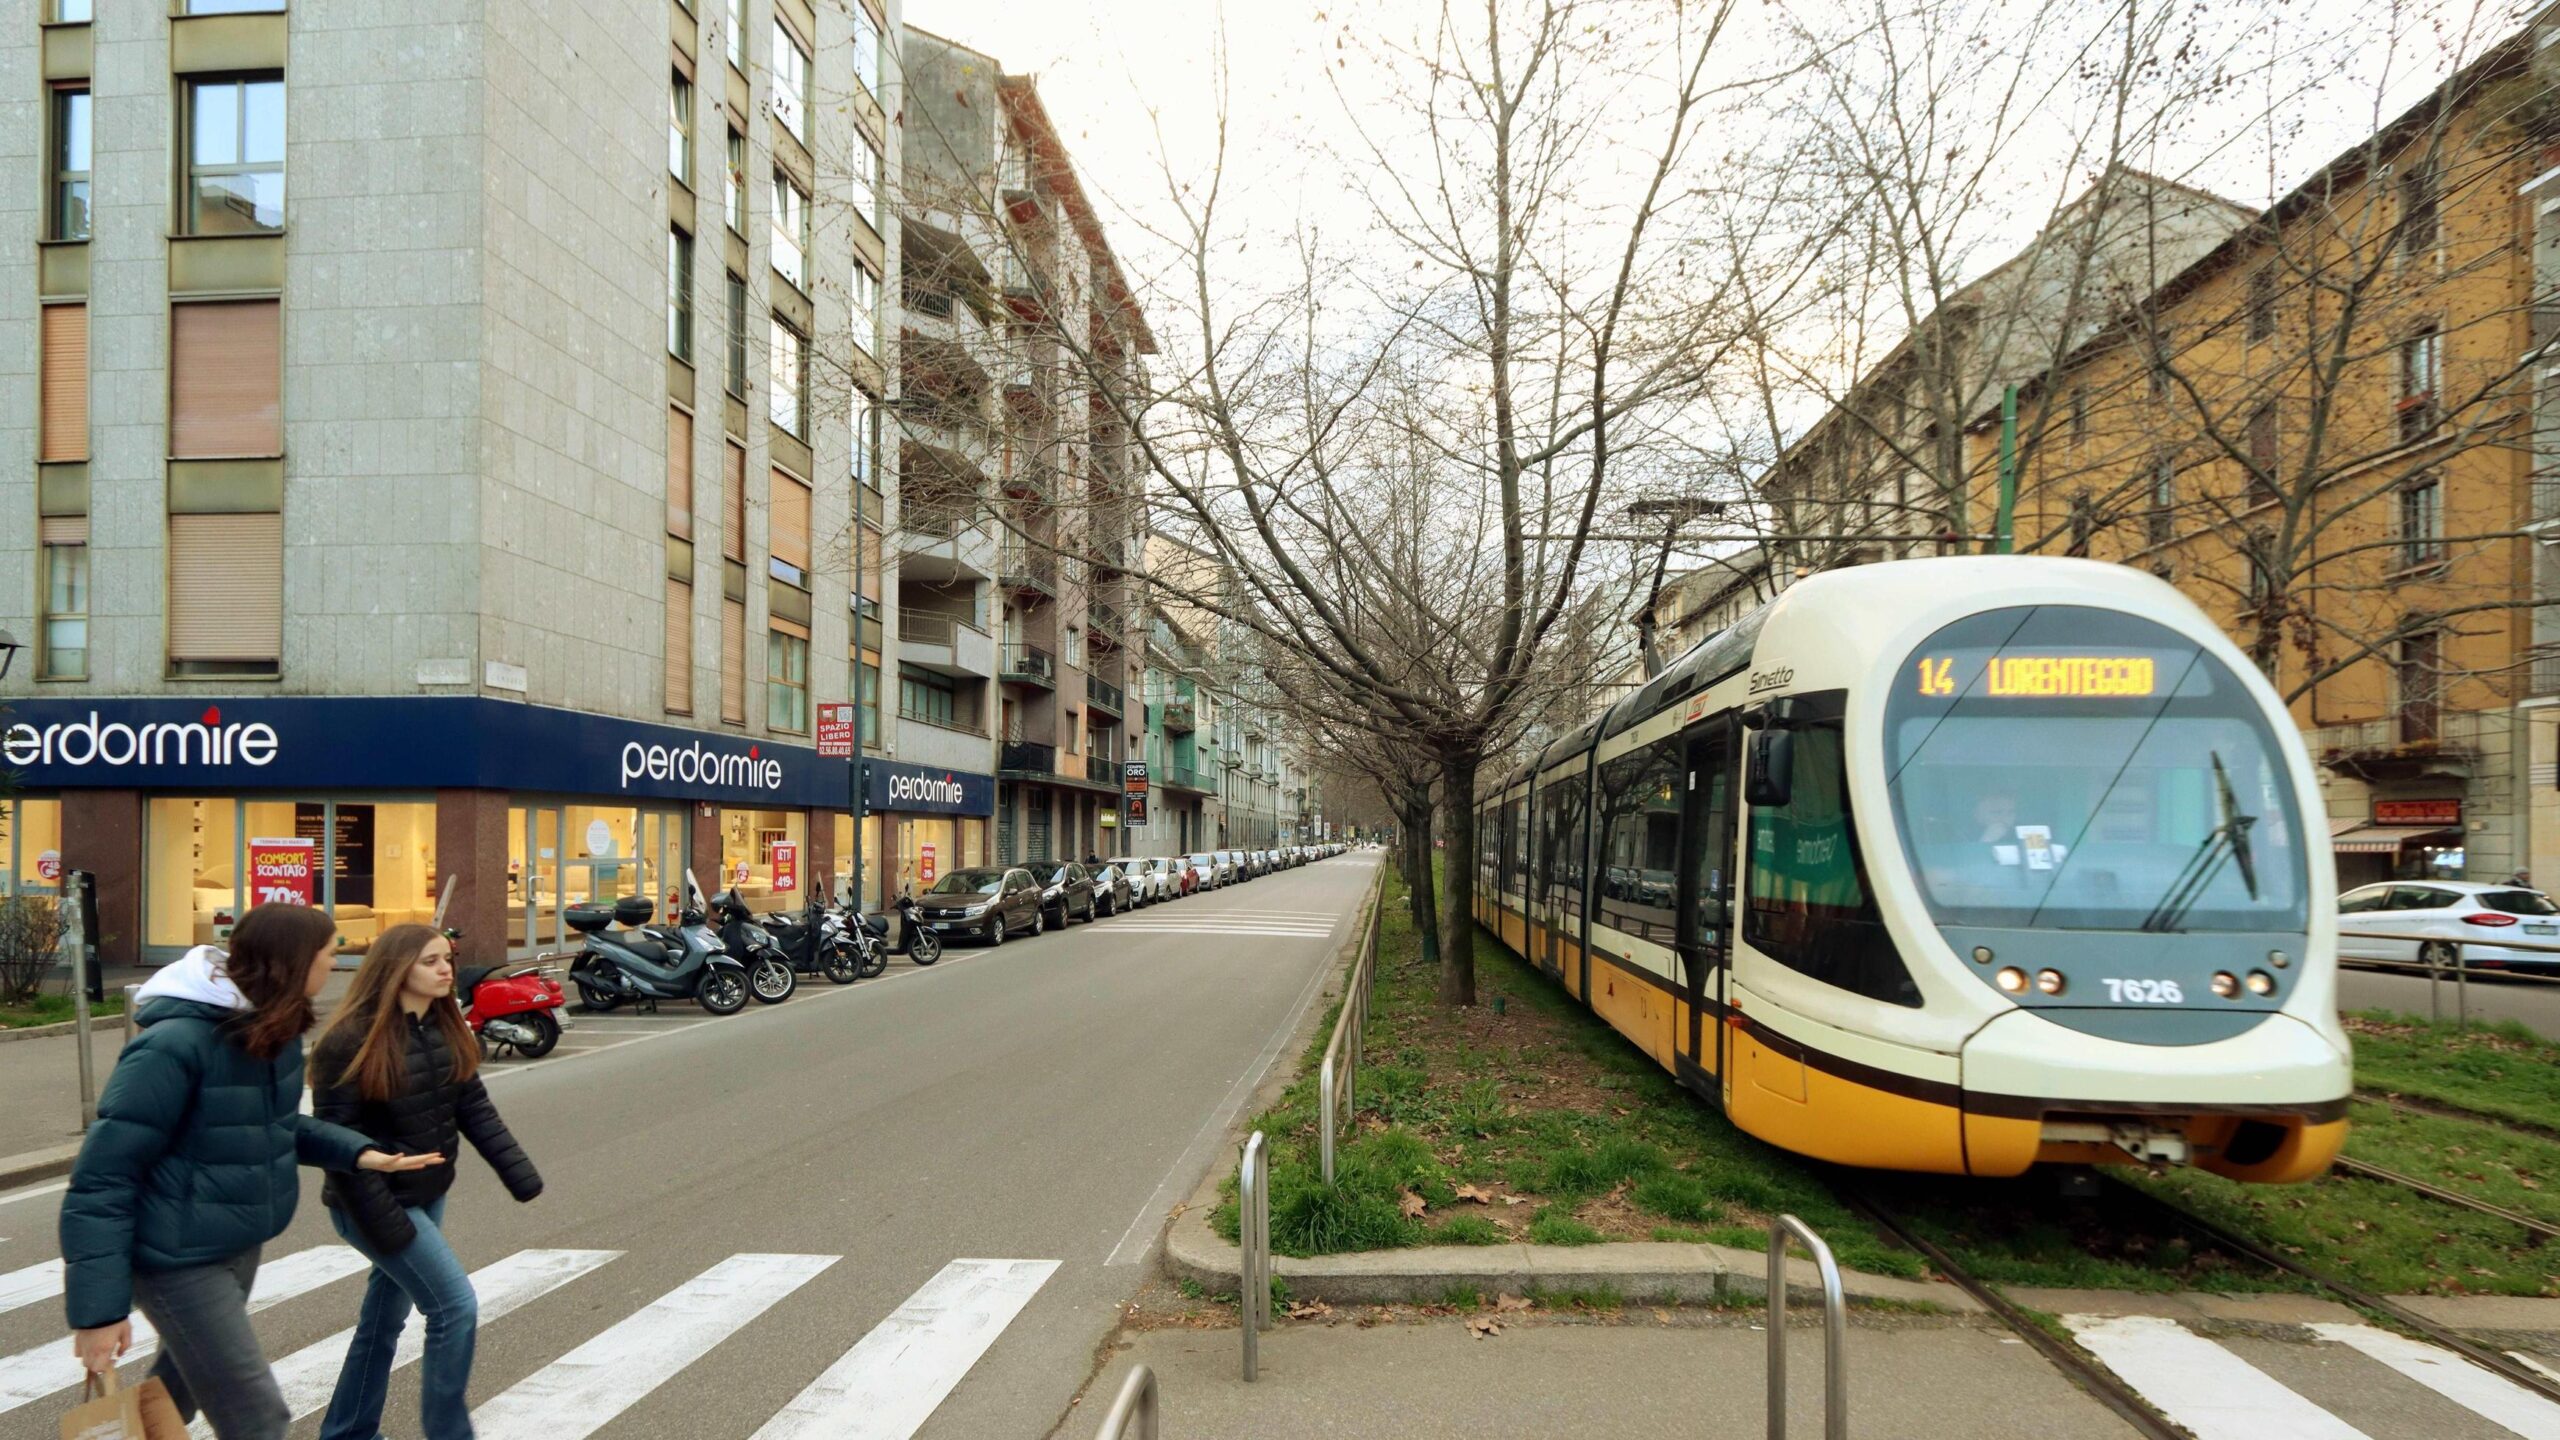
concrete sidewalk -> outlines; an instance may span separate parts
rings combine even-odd
[[[1633,1307],[1620,1324],[1504,1317],[1502,1332],[1480,1340],[1457,1318],[1382,1325],[1289,1325],[1262,1338],[1260,1380],[1241,1382],[1237,1330],[1167,1329],[1131,1336],[1052,1440],[1089,1440],[1134,1363],[1148,1364],[1159,1378],[1164,1435],[1232,1440],[1391,1435],[1403,1440],[1483,1440],[1492,1435],[1608,1435],[1614,1440],[1757,1440],[1765,1435],[1766,1333],[1741,1319],[1661,1324]],[[2129,1440],[2136,1432],[2084,1395],[2030,1349],[1994,1326],[1951,1318],[1888,1326],[1860,1323],[1851,1335],[1850,1432],[1861,1437],[1965,1437],[1969,1440]],[[1819,1327],[1793,1326],[1789,1333],[1790,1432],[1821,1436],[1822,1353]]]

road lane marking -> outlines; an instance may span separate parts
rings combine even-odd
[[[2214,1342],[2193,1334],[2170,1319],[2145,1316],[2111,1317],[2065,1315],[2062,1320],[2077,1340],[2152,1405],[2202,1440],[2370,1440],[2363,1433]]]
[[[917,1432],[1059,1267],[1056,1260],[957,1259],[948,1264],[763,1426],[752,1440],[906,1440]]]
[[[261,1268],[253,1285],[247,1308],[251,1315],[370,1268],[370,1262],[349,1246],[324,1246],[298,1251]],[[0,1414],[80,1385],[82,1372],[64,1340],[57,1339],[0,1360]],[[133,1341],[122,1364],[129,1368],[151,1358],[158,1351],[156,1332],[138,1310],[132,1315]]]
[[[65,1262],[58,1258],[0,1275],[0,1312],[10,1311],[61,1295],[64,1288]]]
[[[2512,1359],[2547,1379],[2560,1383],[2560,1370],[2555,1370],[2549,1363],[2524,1352],[2511,1350],[2505,1353]]]
[[[486,1325],[620,1256],[624,1252],[604,1250],[526,1250],[470,1274],[481,1325]],[[352,1327],[289,1355],[275,1364],[274,1373],[293,1419],[301,1419],[328,1407],[355,1332]],[[395,1371],[419,1361],[425,1346],[425,1324],[414,1315],[401,1333],[391,1368]],[[208,1420],[200,1414],[190,1432],[201,1440],[212,1440],[214,1433]]]
[[[1119,927],[1115,933],[1138,935],[1170,935],[1318,940],[1329,938],[1331,932],[1244,925],[1162,925]]]
[[[2307,1327],[2320,1338],[2347,1346],[2527,1440],[2560,1440],[2560,1406],[2447,1350],[2361,1324],[2316,1323]]]
[[[472,1412],[477,1440],[583,1440],[838,1260],[832,1255],[735,1254],[596,1336]]]
[[[15,1203],[23,1200],[64,1192],[68,1187],[68,1180],[64,1180],[22,1189],[0,1197],[0,1205]]]

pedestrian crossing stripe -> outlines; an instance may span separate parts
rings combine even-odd
[[[2348,1346],[2516,1434],[2540,1440],[2560,1440],[2560,1405],[2447,1350],[2365,1325],[2324,1323],[2308,1327],[2323,1339]]]
[[[0,1314],[60,1296],[64,1288],[65,1263],[59,1258],[0,1275]]]
[[[902,1440],[916,1433],[1059,1266],[1052,1260],[961,1259],[952,1261],[756,1432],[752,1440]]]
[[[2158,1410],[2202,1440],[2371,1440],[2362,1432],[2219,1345],[2162,1317],[2066,1315],[2062,1321],[2080,1343]]]
[[[1282,928],[1258,925],[1197,925],[1149,924],[1141,922],[1114,927],[1115,933],[1157,935],[1249,936],[1271,938],[1319,939],[1328,938],[1331,932],[1326,930]]]
[[[583,1440],[836,1261],[836,1255],[734,1254],[584,1343],[475,1410],[471,1421],[479,1440]]]

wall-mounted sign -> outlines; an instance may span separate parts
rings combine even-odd
[[[315,900],[318,842],[310,838],[253,838],[247,842],[249,898],[251,905],[280,904],[311,906]]]
[[[819,754],[826,758],[849,758],[853,754],[857,721],[856,706],[849,702],[830,702],[817,705],[815,735]]]
[[[2435,799],[2375,800],[2372,807],[2372,823],[2378,825],[2455,827],[2462,823],[2462,801],[2458,798]]]
[[[920,813],[985,816],[994,814],[995,778],[990,775],[874,759],[865,761],[867,806],[875,812]]]

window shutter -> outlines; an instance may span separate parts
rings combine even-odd
[[[681,408],[670,407],[668,421],[668,461],[667,530],[670,535],[687,540],[693,539],[693,417]]]
[[[46,516],[40,518],[38,536],[40,546],[85,545],[89,543],[90,531],[90,518],[86,514],[69,516]]]
[[[84,461],[89,454],[88,317],[86,304],[45,305],[42,311],[41,440],[40,461]]]
[[[742,446],[731,440],[725,447],[724,457],[722,508],[723,552],[726,558],[743,562],[745,555],[745,488],[744,473],[746,454]]]
[[[279,303],[271,300],[180,304],[171,309],[171,403],[169,449],[173,458],[271,457],[281,455]]]
[[[724,598],[722,606],[721,701],[722,718],[725,722],[744,724],[746,718],[745,699],[744,650],[746,630],[746,611],[743,601]]]
[[[808,627],[794,621],[777,616],[768,618],[771,628],[778,633],[794,637],[804,642],[811,638]]]
[[[169,517],[168,658],[180,661],[274,661],[280,659],[282,579],[281,514],[182,514]]]
[[[786,472],[777,469],[773,472],[769,512],[770,524],[769,547],[773,557],[804,572],[810,571],[811,492],[809,487]]]
[[[882,534],[866,524],[856,526],[864,569],[860,595],[877,603],[882,598],[884,561]]]
[[[692,586],[685,581],[669,579],[666,584],[664,707],[668,713],[686,715],[692,712],[693,647]]]

